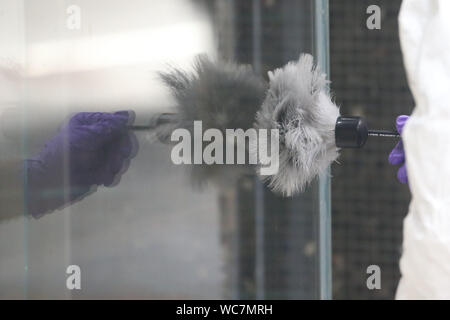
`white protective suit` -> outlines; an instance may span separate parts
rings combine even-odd
[[[402,276],[396,294],[396,299],[450,299],[450,98],[450,0],[403,0],[399,17],[400,38],[408,80],[416,105],[412,115],[406,124],[403,133],[403,139],[406,152],[406,163],[412,199],[409,208],[409,212],[404,221],[403,253],[400,262],[400,267]]]

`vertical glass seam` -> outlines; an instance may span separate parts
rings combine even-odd
[[[331,212],[330,167],[328,167],[324,173],[319,178],[319,268],[319,282],[320,289],[319,293],[320,299],[332,299],[331,260]],[[314,45],[315,55],[318,66],[326,73],[329,79],[329,41],[328,0],[316,0],[314,8],[314,28],[315,32],[314,41]]]

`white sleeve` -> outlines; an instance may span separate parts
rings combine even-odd
[[[403,137],[406,154],[406,165],[412,198],[407,216],[404,220],[403,235],[403,252],[400,262],[401,278],[396,295],[396,299],[450,299],[450,98],[450,0],[403,0],[399,17],[399,28],[402,51],[409,84],[415,100],[415,108],[403,131]]]

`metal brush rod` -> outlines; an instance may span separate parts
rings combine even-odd
[[[130,130],[137,131],[148,131],[153,129],[156,128],[148,125],[131,125],[133,126],[128,126],[129,131]]]
[[[394,131],[386,130],[369,130],[368,133],[369,136],[384,137],[400,138],[400,134]]]
[[[151,121],[151,123],[147,125],[134,125],[128,126],[129,130],[138,131],[147,131],[155,129],[159,126],[162,125],[166,124],[173,123],[176,118],[177,115],[174,113],[162,113],[154,120],[156,121]]]

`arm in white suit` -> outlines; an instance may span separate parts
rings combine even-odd
[[[449,98],[450,88],[450,0],[404,0],[400,11],[399,22],[400,40],[409,84],[414,97],[416,106],[412,115],[406,124],[403,133],[407,170],[412,199],[404,224],[403,254],[400,261],[401,277],[396,296],[397,299],[450,299],[450,102]]]

